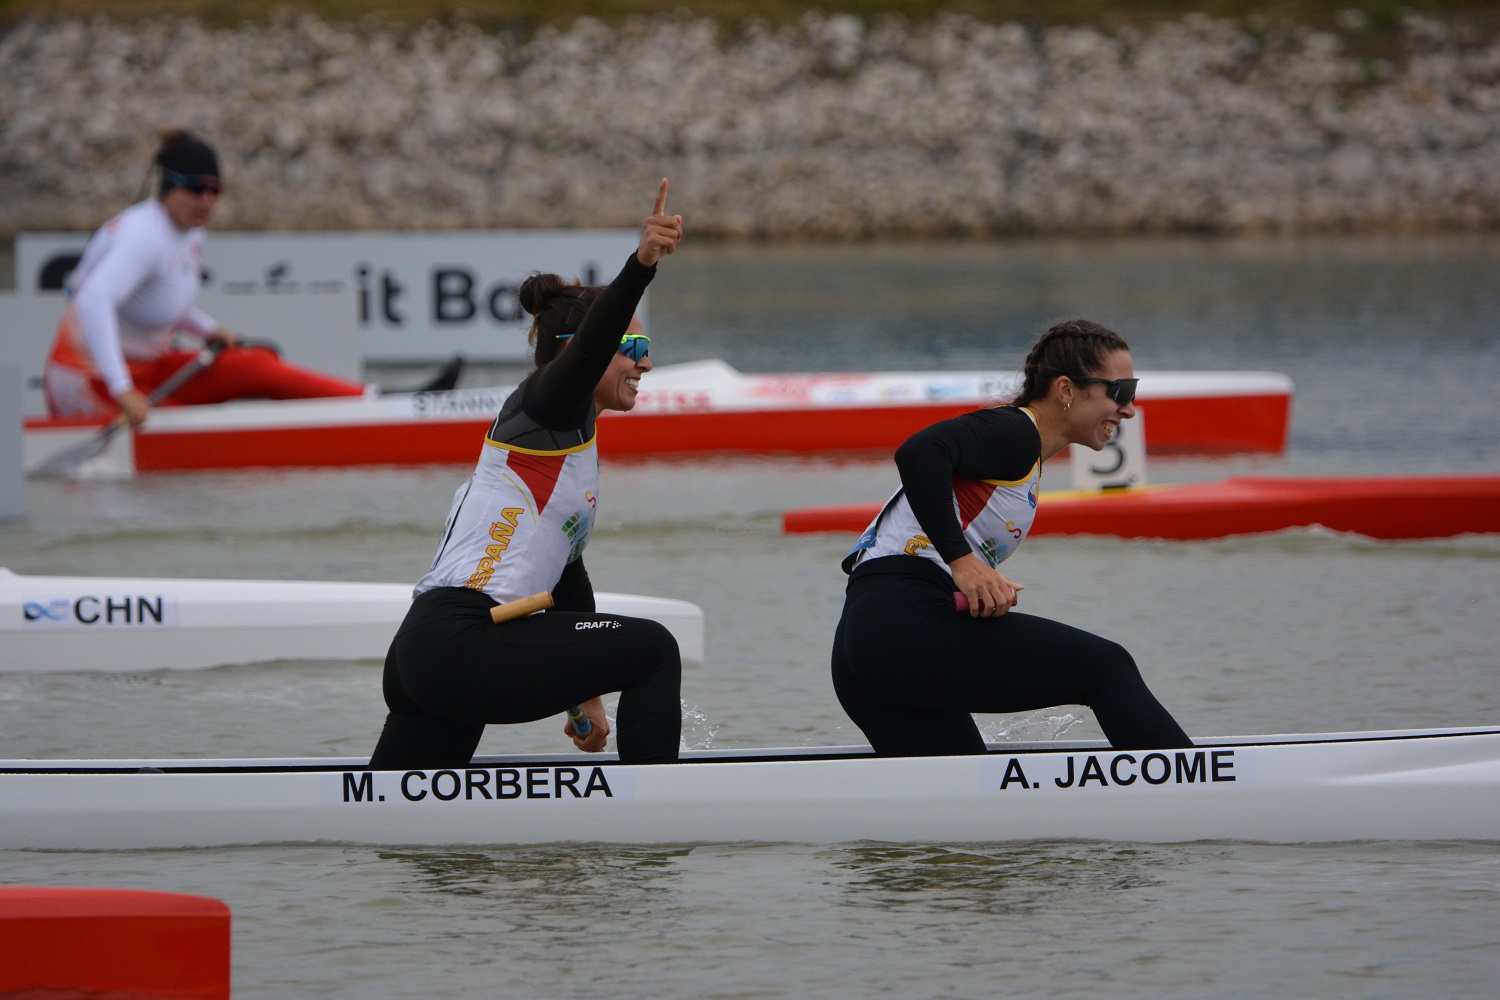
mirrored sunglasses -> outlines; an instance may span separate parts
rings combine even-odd
[[[627,334],[622,337],[618,351],[634,361],[640,361],[648,355],[650,339],[648,336]],[[555,339],[562,340],[570,339],[574,334],[568,334],[556,335]]]
[[[622,338],[619,351],[634,361],[640,361],[648,355],[650,338],[644,335],[627,335]]]

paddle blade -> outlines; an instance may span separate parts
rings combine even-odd
[[[88,440],[54,454],[29,473],[33,478],[64,478],[73,476],[81,466],[101,453],[113,438],[114,434],[124,426],[126,422],[123,416],[104,428]]]
[[[71,475],[83,464],[100,453],[118,431],[129,423],[128,417],[123,413],[101,429],[95,438],[52,456],[31,473],[35,478],[57,478]],[[148,403],[154,407],[214,363],[224,344],[216,343],[204,346],[192,360],[183,365],[149,395]]]

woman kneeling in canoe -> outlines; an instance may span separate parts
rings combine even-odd
[[[1025,539],[1035,514],[1042,463],[1071,443],[1101,450],[1122,421],[1135,416],[1133,366],[1127,343],[1118,334],[1090,321],[1070,321],[1048,328],[1026,358],[1023,388],[1014,403],[957,416],[916,432],[895,453],[902,486],[868,527],[842,565],[850,577],[832,652],[832,679],[841,704],[881,755],[911,756],[984,753],[984,742],[970,713],[1012,713],[1065,704],[1089,705],[1113,747],[1125,749],[1189,747],[1189,738],[1147,688],[1130,654],[1118,644],[1070,626],[1013,611],[1020,587],[996,569]]]
[[[665,215],[667,183],[663,181],[637,250],[607,288],[565,284],[557,275],[533,274],[521,285],[519,302],[534,318],[530,334],[536,367],[506,400],[488,431],[476,470],[455,495],[432,567],[416,586],[413,605],[389,648],[382,684],[389,714],[369,766],[379,770],[464,766],[470,761],[486,725],[530,722],[580,706],[590,725],[582,736],[568,720],[563,730],[586,752],[603,750],[609,730],[600,695],[619,690],[617,750],[629,764],[676,761],[681,727],[679,650],[671,632],[655,621],[595,613],[594,595],[581,556],[594,524],[600,486],[594,422],[600,411],[632,409],[641,376],[653,366],[635,309],[661,258],[675,250],[682,236],[682,217]],[[546,590],[552,593],[555,610],[494,625],[490,609]]]
[[[166,132],[151,164],[159,178],[159,193],[126,209],[94,233],[68,283],[71,290],[44,373],[48,412],[55,417],[89,417],[103,420],[121,413],[133,424],[143,424],[154,405],[198,405],[245,398],[289,399],[364,396],[376,388],[287,363],[270,346],[246,344],[196,305],[203,281],[202,259],[208,226],[223,188],[217,152],[204,141],[182,129]],[[212,365],[188,369],[204,342],[223,349]],[[163,396],[159,389],[185,370],[196,373]],[[174,344],[179,335],[196,345],[189,349]],[[452,388],[445,378],[429,388]],[[457,378],[458,367],[449,367],[452,380]]]

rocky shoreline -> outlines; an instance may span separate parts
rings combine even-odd
[[[0,239],[25,231],[90,229],[137,197],[160,129],[191,126],[219,147],[230,186],[215,225],[236,230],[602,227],[633,226],[648,208],[658,177],[672,178],[670,208],[690,217],[694,236],[845,239],[1045,233],[1262,232],[1493,228],[1500,225],[1500,38],[1459,37],[1441,22],[1410,16],[1402,26],[1399,57],[1388,61],[1350,56],[1340,36],[1306,29],[1258,32],[1198,15],[1140,30],[1034,29],[947,16],[919,25],[811,15],[784,29],[747,25],[728,34],[710,22],[657,17],[612,28],[591,20],[522,40],[455,26],[427,26],[403,36],[291,16],[267,26],[213,31],[194,21],[19,20],[0,37]]]

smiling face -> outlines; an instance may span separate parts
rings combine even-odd
[[[653,368],[649,355],[644,356],[638,361],[617,352],[595,388],[594,397],[598,413],[607,410],[629,411],[635,406],[641,376]],[[638,317],[632,317],[626,335],[644,335],[644,329]]]
[[[1070,379],[1071,393],[1065,401],[1070,403],[1065,416],[1068,440],[1098,451],[1106,446],[1123,420],[1133,418],[1137,411],[1133,402],[1122,406],[1108,396],[1106,386],[1096,383],[1072,383]],[[1135,377],[1130,352],[1119,350],[1106,355],[1100,370],[1090,374],[1094,377],[1110,380]]]

